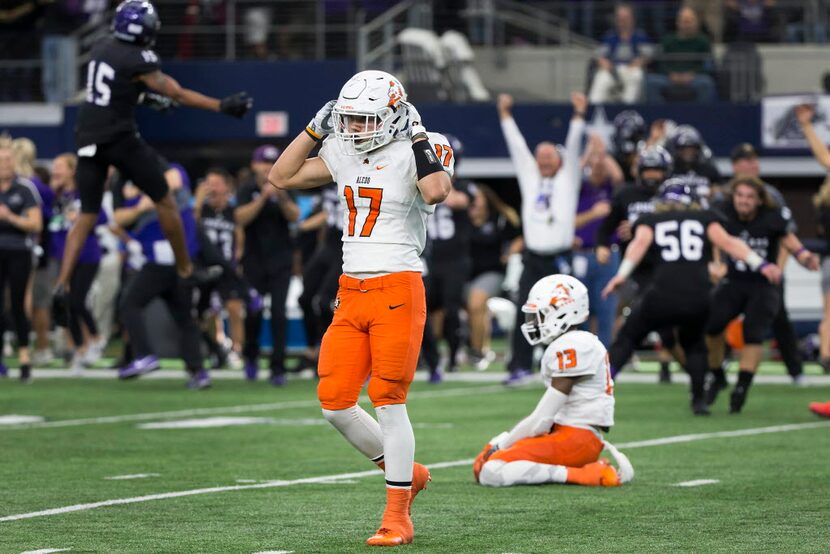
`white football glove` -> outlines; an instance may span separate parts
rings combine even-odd
[[[336,100],[330,100],[317,112],[312,120],[308,124],[305,130],[312,138],[318,141],[324,140],[325,136],[334,132],[334,126],[332,118],[332,110],[336,103]]]
[[[409,137],[413,142],[417,140],[428,138],[427,135],[427,131],[422,123],[421,117],[414,105],[405,101],[400,102],[407,109],[408,125],[407,129]]]

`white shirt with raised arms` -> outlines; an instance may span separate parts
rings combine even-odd
[[[522,197],[521,211],[525,245],[530,252],[542,255],[551,254],[571,249],[574,237],[576,212],[581,184],[580,151],[586,123],[582,118],[571,119],[566,140],[562,166],[554,177],[541,177],[535,158],[512,116],[501,120],[502,131],[515,169]]]

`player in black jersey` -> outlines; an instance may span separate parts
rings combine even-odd
[[[781,277],[780,269],[773,265],[764,265],[745,243],[727,233],[714,212],[703,209],[694,190],[688,185],[669,179],[663,185],[655,212],[639,218],[635,228],[635,236],[628,248],[616,276],[608,283],[602,294],[606,296],[623,284],[646,254],[650,253],[654,262],[654,269],[650,283],[632,310],[609,351],[612,376],[628,361],[635,347],[651,331],[667,327],[676,328],[678,340],[686,355],[686,368],[691,380],[692,411],[696,415],[705,415],[709,413],[704,397],[704,381],[706,372],[707,352],[704,336],[709,309],[707,301],[710,285],[708,266],[713,244],[762,273],[761,279],[776,281]]]
[[[203,336],[220,367],[227,360],[232,368],[242,368],[241,354],[245,338],[244,319],[245,307],[251,314],[262,309],[262,298],[239,273],[239,261],[242,254],[243,230],[237,223],[232,202],[233,177],[223,168],[211,168],[206,172],[204,180],[197,189],[194,206],[194,215],[198,224],[201,250],[199,258],[206,266],[217,265],[222,268],[222,275],[217,281],[201,287],[201,312],[205,312],[210,305],[210,297],[214,291],[218,294],[228,315],[232,345],[230,351],[209,334],[203,332]]]
[[[303,267],[303,292],[298,300],[302,309],[308,349],[305,355],[307,365],[316,367],[320,342],[333,317],[333,303],[336,297],[339,277],[342,272],[342,236],[343,224],[337,185],[333,183],[321,190],[319,211],[308,218],[300,225],[302,231],[308,231],[319,228],[323,229],[323,237],[318,243],[317,249]]]
[[[673,164],[672,158],[665,149],[659,146],[654,146],[644,149],[639,153],[636,165],[636,179],[634,184],[625,186],[617,191],[612,199],[610,214],[605,218],[597,231],[596,244],[597,242],[596,255],[599,263],[605,264],[609,262],[612,237],[616,230],[620,243],[620,247],[623,251],[631,239],[633,225],[641,215],[652,212],[654,208],[654,198],[660,186],[672,172]]]
[[[691,185],[695,187],[698,195],[702,198],[708,198],[712,193],[723,181],[721,174],[711,159],[711,155],[698,130],[690,125],[679,125],[669,138],[668,146],[674,160],[674,176],[687,176]]]
[[[435,207],[435,212],[427,221],[427,230],[431,245],[431,253],[429,264],[428,286],[426,292],[428,313],[435,326],[442,329],[442,334],[449,346],[448,371],[457,370],[457,355],[462,342],[460,312],[464,304],[464,289],[471,272],[470,243],[473,228],[468,210],[476,197],[480,194],[472,182],[453,176],[452,189],[446,200]],[[457,137],[446,134],[456,165],[463,156],[463,145]]]
[[[613,121],[614,132],[612,137],[613,155],[623,171],[627,183],[632,181],[636,178],[632,173],[636,156],[640,147],[640,143],[647,138],[647,129],[645,121],[639,113],[633,110],[626,110],[616,115]]]
[[[711,352],[709,362],[713,376],[708,383],[707,401],[710,405],[726,385],[725,375],[721,365],[723,354],[723,342],[720,336],[730,321],[740,314],[744,314],[743,329],[745,345],[741,351],[738,382],[730,398],[730,413],[740,412],[746,400],[747,393],[762,356],[762,345],[780,308],[782,300],[781,289],[751,270],[753,266],[776,267],[780,246],[793,254],[800,263],[811,270],[819,270],[818,258],[804,247],[799,239],[789,229],[789,210],[774,207],[762,182],[755,177],[739,176],[728,183],[729,196],[717,209],[721,212],[726,230],[746,242],[753,251],[751,260],[729,259],[727,277],[719,284],[712,297],[711,317],[707,326],[707,333]]]
[[[159,93],[182,105],[242,117],[252,105],[252,99],[242,92],[219,100],[182,87],[173,79],[161,72],[159,58],[152,49],[160,23],[156,10],[150,2],[143,0],[126,0],[117,7],[111,27],[111,35],[101,39],[93,46],[87,68],[86,98],[79,111],[75,133],[79,159],[77,171],[78,188],[81,198],[81,214],[69,233],[56,288],[58,305],[64,304],[64,294],[82,245],[96,223],[104,191],[104,184],[109,166],[114,166],[139,187],[154,202],[160,224],[174,251],[179,277],[188,277],[193,272],[178,208],[157,163],[155,153],[138,135],[134,113],[140,94],[148,89]]]

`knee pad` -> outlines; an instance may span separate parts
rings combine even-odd
[[[411,381],[392,381],[382,379],[373,375],[370,380],[368,388],[368,395],[374,407],[395,404],[402,404],[406,402],[408,390]]]
[[[346,394],[343,389],[338,384],[338,380],[331,377],[321,377],[317,389],[317,393],[320,404],[324,411],[324,417],[326,411],[342,411],[355,406],[358,400],[357,395]],[[326,416],[326,420],[331,420]]]

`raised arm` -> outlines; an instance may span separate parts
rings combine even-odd
[[[408,117],[410,124],[408,131],[412,144],[412,148],[415,160],[417,176],[417,187],[425,203],[429,205],[438,204],[446,199],[452,189],[451,178],[436,155],[428,139],[427,131],[417,110],[412,104],[404,101],[404,105],[408,111]]]
[[[332,181],[333,177],[325,163],[320,157],[307,158],[314,147],[334,131],[331,122],[331,114],[335,101],[331,100],[322,107],[308,125],[305,130],[296,137],[277,160],[269,172],[268,179],[271,184],[279,189],[305,189],[319,187]]]
[[[499,94],[497,101],[497,107],[503,134],[511,158],[514,164],[518,168],[528,166],[535,167],[535,159],[527,144],[512,115],[513,100],[512,96],[505,94]]]
[[[795,114],[798,121],[816,160],[826,169],[830,170],[830,149],[822,141],[816,132],[811,120],[815,115],[815,107],[805,104],[795,107]]]
[[[243,92],[237,93],[220,100],[215,98],[204,95],[196,91],[182,87],[176,80],[159,70],[139,75],[137,79],[144,83],[148,88],[165,96],[182,105],[214,112],[220,112],[240,119],[250,108],[253,104],[253,99]]]

